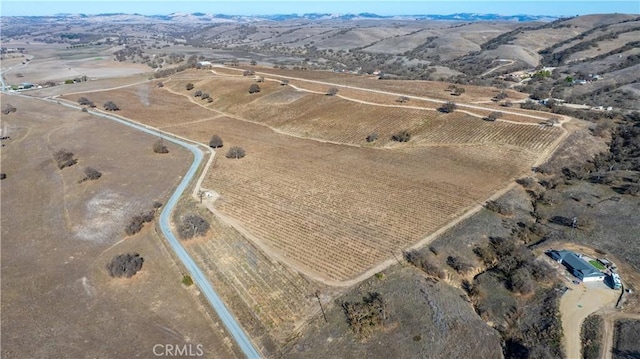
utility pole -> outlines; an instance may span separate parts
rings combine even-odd
[[[315,293],[314,293],[317,299],[323,315],[325,322],[328,323],[328,321],[323,307],[321,301],[319,297],[320,291],[318,290],[316,290]]]

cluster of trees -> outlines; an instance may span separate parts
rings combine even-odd
[[[110,262],[106,264],[106,268],[108,272],[111,277],[124,277],[129,278],[136,274],[137,272],[141,270],[144,260],[138,253],[131,253],[129,254],[123,254],[115,256]]]
[[[342,307],[346,316],[347,321],[354,334],[360,339],[364,339],[371,335],[376,330],[382,328],[387,318],[387,305],[381,294],[377,292],[372,292],[364,296],[362,301],[350,302],[343,302]]]
[[[60,149],[54,153],[54,159],[56,163],[58,168],[61,169],[75,165],[77,163],[77,159],[74,158],[74,154],[72,152],[68,151],[65,149]]]
[[[532,252],[527,248],[517,243],[516,238],[495,237],[491,237],[488,245],[474,248],[474,252],[483,263],[492,271],[498,273],[500,278],[503,278],[508,288],[514,292],[525,294],[532,293],[536,287],[536,281],[543,281],[547,279],[552,271],[545,262],[536,261]]]

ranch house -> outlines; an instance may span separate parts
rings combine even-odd
[[[603,281],[605,278],[605,274],[600,271],[575,253],[567,250],[555,251],[557,250],[552,250],[549,254],[553,259],[562,264],[576,277],[584,282],[595,281]]]

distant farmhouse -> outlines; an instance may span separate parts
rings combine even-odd
[[[212,67],[212,63],[209,61],[198,61],[196,65],[197,68],[208,68]]]
[[[553,250],[548,253],[553,259],[562,264],[577,278],[585,282],[600,281],[604,281],[605,277],[605,274],[573,252],[566,250],[561,250],[559,251]]]

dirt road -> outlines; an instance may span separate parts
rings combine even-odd
[[[613,290],[600,281],[596,283],[581,283],[577,285],[571,284],[566,293],[562,296],[560,304],[560,310],[564,335],[564,340],[565,354],[567,358],[581,358],[582,343],[581,342],[581,330],[584,319],[589,315],[604,308],[613,308],[620,291]]]

